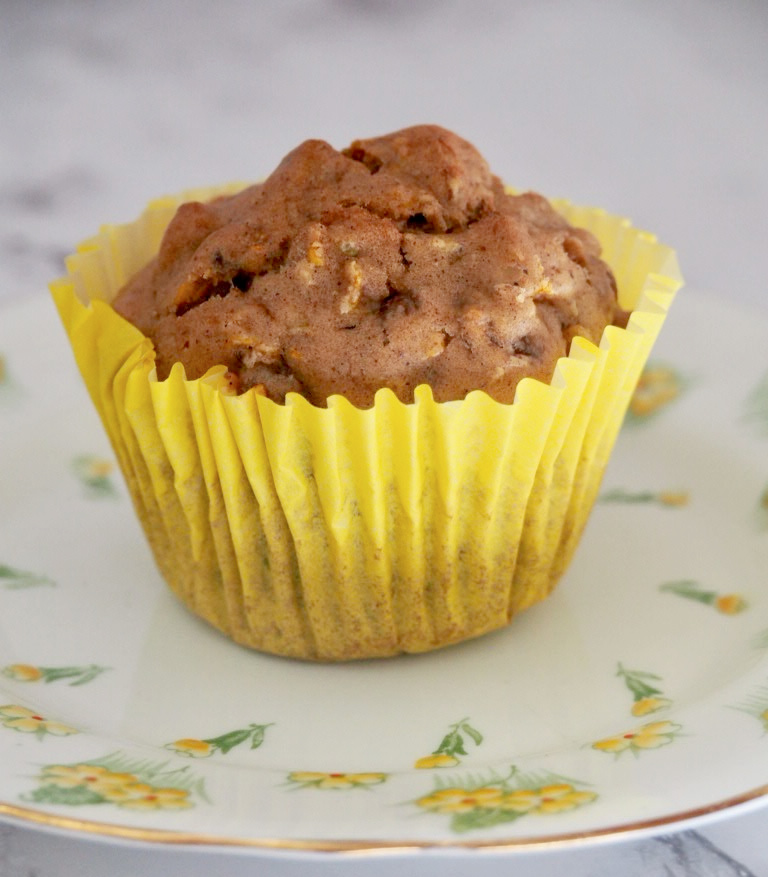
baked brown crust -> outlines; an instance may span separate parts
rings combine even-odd
[[[606,325],[622,322],[614,279],[591,232],[571,227],[539,194],[509,195],[473,146],[447,130],[426,124],[353,144],[341,153],[322,141],[308,140],[288,155],[266,181],[229,197],[181,206],[168,228],[157,256],[120,291],[113,307],[151,338],[156,348],[158,377],[165,378],[176,361],[182,362],[189,378],[201,377],[212,365],[225,364],[238,391],[259,385],[277,402],[294,390],[320,406],[333,394],[341,394],[359,407],[369,407],[378,388],[390,387],[402,401],[411,402],[416,385],[428,383],[438,401],[461,399],[471,390],[483,389],[500,402],[512,402],[518,381],[527,376],[547,381],[576,333],[597,343]]]

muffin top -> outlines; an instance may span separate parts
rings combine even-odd
[[[377,138],[356,141],[341,153],[319,139],[306,141],[289,154],[266,180],[232,196],[182,205],[169,225],[157,256],[121,290],[112,305],[155,343],[158,378],[165,378],[176,361],[183,363],[188,379],[202,376],[212,365],[225,364],[236,392],[257,386],[276,402],[295,391],[319,406],[338,393],[359,407],[371,406],[377,389],[388,386],[403,402],[410,402],[418,384],[429,384],[437,401],[457,400],[480,388],[500,402],[512,402],[518,381],[527,376],[547,381],[576,334],[598,343],[606,325],[625,321],[617,303],[615,281],[591,232],[570,226],[543,197],[532,193],[511,196],[472,145],[444,128],[424,124]]]

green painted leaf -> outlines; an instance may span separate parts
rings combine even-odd
[[[71,686],[77,686],[86,684],[96,678],[102,673],[110,669],[111,668],[96,665],[92,665],[83,671],[81,677],[70,683]]]
[[[48,683],[65,679],[78,678],[82,672],[81,668],[77,667],[63,667],[49,668],[39,667],[43,675],[43,680]]]
[[[607,490],[598,497],[598,501],[602,503],[633,504],[651,504],[670,509],[679,509],[687,506],[690,500],[690,495],[688,490],[678,488],[653,491],[630,491],[619,487]]]
[[[761,435],[768,437],[768,373],[766,373],[748,397],[745,406],[745,420],[753,425]]]
[[[88,495],[94,498],[104,497],[109,498],[114,498],[118,496],[115,486],[110,477],[112,466],[111,462],[100,458],[94,455],[83,455],[73,459],[72,468],[75,475],[87,491]]]
[[[31,800],[38,803],[73,805],[83,805],[104,803],[105,799],[88,787],[81,785],[66,788],[55,785],[46,785],[35,790],[25,796],[25,800]]]
[[[758,521],[758,525],[762,528],[768,527],[768,484],[761,489],[756,506],[756,510]]]
[[[35,573],[20,569],[4,564],[0,564],[0,585],[8,589],[19,589],[37,586],[54,586],[55,582],[46,575]]]
[[[207,738],[203,741],[218,749],[222,754],[226,754],[234,748],[251,739],[251,749],[255,749],[260,747],[264,741],[266,728],[270,726],[270,723],[262,725],[252,724],[244,729],[238,729],[218,736],[213,738]]]
[[[464,745],[464,741],[461,735],[457,734],[456,736],[454,748],[453,752],[450,754],[457,755],[468,755]]]
[[[49,667],[41,667],[44,681],[49,683],[61,680],[71,679],[70,685],[75,686],[85,684],[95,678],[108,668],[95,665],[88,665],[86,666],[58,667],[53,668]]]
[[[215,738],[211,738],[204,741],[216,747],[222,754],[226,754],[232,749],[249,739],[251,733],[251,729],[243,729],[226,733]]]
[[[467,735],[471,737],[475,744],[479,746],[483,741],[483,737],[481,733],[467,723],[465,722],[461,726]]]
[[[8,368],[7,363],[7,359],[0,353],[0,402],[6,402],[13,403],[22,396],[22,390],[18,382]]]
[[[663,694],[662,690],[648,683],[646,680],[660,681],[662,678],[654,674],[641,671],[636,671],[626,670],[619,662],[616,676],[622,677],[630,692],[633,694],[635,700],[647,697],[655,696]]]
[[[257,749],[264,743],[266,729],[270,725],[259,725],[253,727],[251,734],[251,749]]]
[[[668,592],[709,605],[713,603],[717,595],[715,592],[701,590],[699,583],[694,580],[681,580],[679,581],[665,583],[659,586],[659,590],[663,592]]]
[[[609,503],[626,503],[630,504],[639,503],[649,503],[655,501],[655,494],[650,492],[631,492],[621,488],[615,488],[604,492],[599,496],[598,501]]]
[[[444,755],[455,756],[468,754],[465,745],[461,732],[466,733],[478,746],[483,739],[481,734],[469,724],[469,720],[465,718],[451,726],[447,734],[445,735],[437,749],[432,752],[436,755]]]
[[[438,747],[433,754],[442,754],[453,755],[453,748],[455,744],[456,732],[452,731],[442,739]]]
[[[488,828],[504,823],[513,822],[525,814],[519,812],[497,809],[478,808],[473,810],[453,815],[450,826],[452,831],[459,833]]]

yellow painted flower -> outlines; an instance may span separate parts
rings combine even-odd
[[[671,702],[668,698],[653,696],[644,696],[635,701],[631,709],[632,714],[639,717],[664,709],[670,706]]]
[[[597,797],[596,793],[586,790],[577,790],[567,783],[543,787],[538,790],[540,795],[540,802],[535,811],[542,813],[553,813],[567,811],[594,801]]]
[[[114,469],[114,463],[110,460],[97,457],[89,457],[85,466],[83,474],[88,478],[97,479],[104,478],[110,475]]]
[[[445,768],[453,767],[459,764],[459,759],[452,755],[444,754],[432,754],[432,755],[421,757],[414,763],[414,767],[418,769]]]
[[[7,705],[0,707],[0,723],[6,727],[25,733],[50,734],[58,736],[64,736],[79,733],[76,729],[59,722],[49,720],[29,709],[16,705]]]
[[[661,504],[672,507],[681,507],[688,504],[690,497],[688,492],[684,491],[663,491],[658,494],[658,499]]]
[[[122,807],[137,810],[174,809],[184,809],[192,806],[187,791],[179,788],[158,788],[145,783],[134,783],[121,787],[119,795],[111,796],[110,800]]]
[[[681,728],[679,724],[669,721],[660,721],[645,724],[637,728],[618,735],[595,742],[591,747],[597,750],[619,754],[627,749],[636,750],[655,749],[672,742],[676,734]]]
[[[495,787],[481,787],[470,791],[459,788],[451,788],[441,789],[416,801],[422,808],[436,812],[455,813],[468,812],[477,809],[495,809],[499,806],[504,796],[501,790]]]
[[[296,771],[288,774],[288,781],[305,785],[311,785],[318,784],[329,778],[339,778],[346,777],[346,774],[331,774],[319,772],[305,771]]]
[[[525,789],[517,790],[504,794],[498,805],[500,809],[513,811],[519,813],[532,813],[548,814],[567,811],[591,802],[598,798],[595,792],[575,789],[571,784],[563,783],[549,785],[534,789]]]
[[[110,477],[115,468],[114,462],[94,455],[81,455],[73,459],[72,466],[74,473],[91,496],[112,496],[116,495],[114,486]]]
[[[46,785],[54,785],[64,788],[73,788],[79,786],[85,786],[106,797],[110,797],[126,786],[137,783],[137,777],[129,773],[117,773],[97,765],[80,764],[75,766],[57,765],[46,766],[43,770],[41,778]]]
[[[213,754],[215,748],[210,742],[194,738],[182,738],[167,745],[166,748],[191,757],[208,757]]]
[[[289,774],[288,781],[307,786],[312,786],[322,789],[346,789],[358,786],[365,786],[377,784],[385,781],[387,775],[383,773],[330,773],[306,771],[297,771]]]
[[[591,802],[597,798],[597,794],[590,791],[576,789],[569,783],[559,783],[545,786],[535,789],[526,789],[508,793],[504,796],[500,805],[502,809],[514,810],[516,812],[531,812],[543,814],[550,814],[568,811]]]
[[[346,774],[347,779],[351,781],[355,785],[369,785],[378,784],[385,781],[387,777],[386,773],[376,772],[372,772],[368,773],[358,773]]]
[[[40,668],[32,665],[24,664],[12,664],[3,668],[3,675],[16,681],[26,682],[37,681],[42,678],[43,674]]]
[[[640,378],[630,403],[630,412],[638,417],[645,417],[654,413],[662,407],[677,398],[681,389],[680,380],[673,370],[668,367],[659,365],[647,367]]]
[[[733,593],[718,596],[715,601],[715,608],[721,613],[729,615],[733,615],[743,611],[747,608],[747,602],[740,595]]]
[[[766,710],[763,710],[759,717],[763,722],[766,730],[768,731],[768,709],[764,709]]]
[[[526,813],[537,807],[540,801],[540,797],[536,789],[518,789],[503,795],[499,803],[500,809],[509,810],[520,813]]]

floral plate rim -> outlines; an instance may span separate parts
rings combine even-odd
[[[728,816],[736,817],[767,805],[768,787],[767,783],[741,794],[686,811],[624,824],[609,825],[602,828],[542,836],[480,840],[436,839],[425,841],[411,839],[401,840],[383,840],[345,839],[331,840],[265,838],[236,838],[190,831],[133,827],[95,820],[81,819],[18,806],[0,800],[0,819],[52,831],[76,832],[105,841],[156,845],[231,848],[257,853],[282,852],[300,854],[354,854],[356,859],[362,856],[398,852],[407,853],[424,850],[446,853],[494,851],[525,852],[556,851],[577,844],[634,842],[655,834],[678,832],[694,827],[699,828]]]

